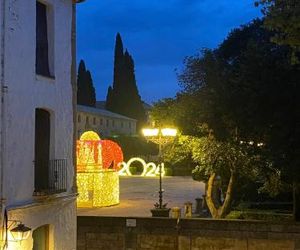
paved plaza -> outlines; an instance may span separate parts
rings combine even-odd
[[[146,217],[151,216],[150,208],[152,209],[154,203],[158,202],[158,197],[159,181],[158,177],[146,177],[135,176],[131,177],[120,177],[120,204],[111,207],[95,208],[78,208],[78,216],[123,216]],[[193,180],[191,177],[163,177],[163,190],[164,188],[163,202],[168,204],[167,208],[180,207],[183,212],[184,203],[189,201],[193,203],[193,209],[195,206],[195,198],[201,197],[204,192],[204,184]]]

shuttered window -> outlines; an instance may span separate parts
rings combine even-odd
[[[46,5],[39,2],[36,2],[36,74],[42,75],[45,76],[50,76],[49,64],[48,45],[47,12],[47,7]]]

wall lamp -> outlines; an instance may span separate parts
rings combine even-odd
[[[26,240],[29,236],[31,232],[31,228],[28,227],[21,222],[19,221],[11,221],[12,223],[9,229],[13,241],[19,241]]]

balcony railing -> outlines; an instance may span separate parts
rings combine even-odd
[[[58,193],[65,192],[67,189],[67,160],[65,159],[55,159],[53,160],[48,161],[50,162],[44,164],[40,163],[39,164],[35,163],[35,168],[42,169],[44,170],[42,171],[36,171],[35,178],[35,190],[34,195],[45,195]]]

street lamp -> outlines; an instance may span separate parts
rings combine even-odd
[[[162,147],[168,143],[172,141],[177,134],[177,130],[173,128],[146,128],[142,129],[143,136],[145,136],[147,140],[152,142],[158,145],[159,147],[159,151],[158,155],[159,161],[159,207],[157,208],[162,209],[163,207],[162,201],[163,196],[162,183],[162,164],[161,160],[162,154]]]

